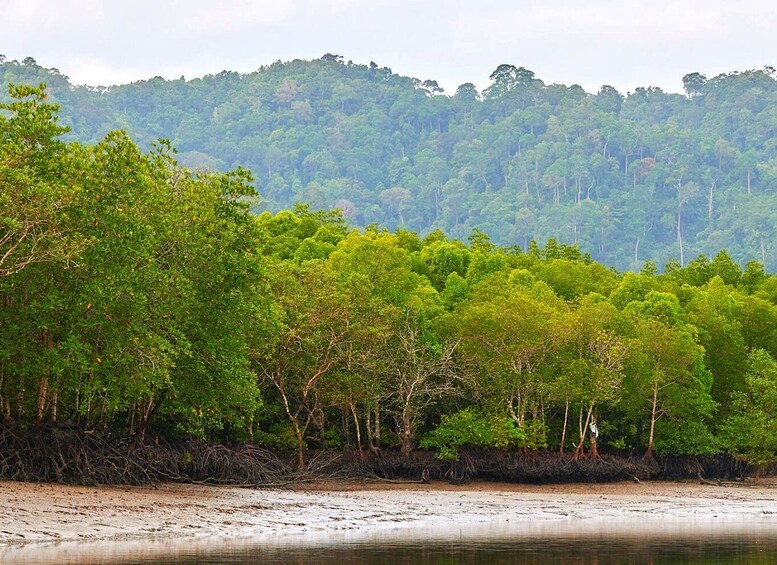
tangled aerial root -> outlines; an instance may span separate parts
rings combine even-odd
[[[388,477],[411,476],[430,479],[443,479],[458,483],[476,479],[496,481],[531,483],[592,482],[608,482],[624,480],[640,480],[654,478],[660,473],[657,464],[638,459],[601,457],[597,459],[574,459],[570,456],[547,452],[513,452],[494,450],[463,452],[458,461],[442,461],[435,459],[431,453],[418,453],[409,458],[396,454],[386,454],[379,468],[380,472]]]
[[[427,481],[442,480],[460,483],[476,479],[495,481],[535,483],[638,481],[653,479],[739,478],[753,473],[753,469],[743,462],[729,456],[644,458],[606,457],[590,459],[543,451],[521,452],[498,450],[475,450],[462,452],[457,461],[439,460],[429,451],[406,453],[387,450],[377,453],[361,454],[352,451],[322,450],[308,452],[305,471],[297,471],[294,454],[280,454],[249,444],[241,444],[233,447],[197,441],[170,443],[154,439],[141,442],[130,438],[105,436],[73,427],[47,425],[24,429],[11,424],[0,426],[0,479],[39,482],[51,482],[86,485],[107,484],[139,485],[163,481],[242,486],[277,486],[324,479],[366,479]],[[774,473],[777,469],[769,468],[766,473]]]
[[[267,450],[246,444],[231,448],[216,444],[198,443],[175,445],[150,441],[139,444],[126,438],[113,439],[79,429],[46,425],[27,429],[6,426],[0,426],[0,477],[9,480],[82,484],[123,484],[136,485],[159,481],[194,482],[241,485],[271,483],[287,475],[288,463]]]

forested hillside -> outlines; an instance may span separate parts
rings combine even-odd
[[[1,63],[0,83],[48,83],[52,99],[62,105],[62,122],[72,127],[70,138],[93,144],[110,130],[122,127],[145,149],[157,138],[170,138],[183,164],[222,171],[241,166],[252,169],[264,208],[276,211],[304,201],[316,209],[339,208],[353,225],[377,224],[427,233],[438,227],[453,237],[466,238],[476,226],[502,246],[516,245],[525,250],[532,239],[577,244],[599,262],[637,271],[646,259],[684,264],[703,253],[711,257],[725,247],[738,264],[755,258],[772,270],[777,268],[777,147],[777,85],[771,68],[706,78],[694,72],[684,78],[687,95],[669,94],[655,88],[640,88],[626,96],[605,85],[594,95],[577,86],[547,85],[527,69],[502,64],[491,76],[492,84],[481,93],[468,83],[446,96],[434,82],[398,76],[385,67],[347,63],[337,56],[327,55],[318,60],[277,63],[248,74],[224,72],[199,79],[166,81],[160,78],[109,88],[74,87],[57,70],[40,68],[33,59]]]
[[[171,439],[190,437],[253,444],[297,453],[299,467],[304,468],[306,448],[329,447],[359,451],[433,449],[439,458],[456,459],[463,447],[565,453],[597,459],[600,449],[610,453],[696,455],[728,453],[760,466],[777,459],[777,278],[753,260],[742,270],[725,251],[658,274],[650,261],[637,273],[621,274],[552,239],[545,246],[499,247],[478,230],[464,243],[435,230],[424,237],[406,229],[349,229],[340,214],[299,206],[293,211],[249,213],[255,196],[248,172],[195,173],[176,164],[164,143],[144,154],[123,132],[113,132],[95,145],[68,143],[42,88],[12,87],[12,103],[0,107],[0,390],[1,444],[30,430],[64,426],[86,433],[130,437],[141,445],[147,435]],[[0,476],[19,477],[20,460],[35,450],[16,448],[0,456]]]

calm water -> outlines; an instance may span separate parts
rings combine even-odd
[[[614,533],[607,527],[574,532],[531,534],[500,528],[479,527],[472,531],[406,531],[400,535],[375,534],[368,536],[340,534],[336,537],[264,540],[260,543],[249,538],[206,540],[135,542],[120,542],[82,545],[66,544],[41,548],[0,549],[0,563],[45,565],[57,563],[90,564],[96,563],[157,564],[262,564],[387,565],[432,564],[437,565],[470,564],[497,565],[516,564],[589,564],[604,565],[627,564],[777,564],[777,528],[773,525],[733,523],[709,529],[677,523],[648,528],[646,533],[638,535],[624,533],[622,526]],[[640,524],[634,523],[633,531],[640,529]]]

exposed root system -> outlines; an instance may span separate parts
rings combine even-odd
[[[275,453],[250,444],[243,444],[232,447],[195,441],[174,444],[148,439],[141,443],[130,439],[105,436],[75,428],[49,425],[26,429],[5,425],[0,427],[0,478],[10,480],[95,485],[117,484],[136,485],[162,481],[247,486],[282,486],[323,479],[381,479],[391,481],[415,481],[444,480],[460,483],[476,479],[496,481],[534,483],[637,481],[653,479],[733,479],[752,474],[753,469],[743,462],[730,457],[668,457],[653,459],[614,457],[587,459],[547,452],[467,451],[456,461],[439,460],[430,452],[418,451],[407,454],[392,450],[362,455],[351,451],[321,450],[308,453],[306,470],[298,471],[294,454]]]

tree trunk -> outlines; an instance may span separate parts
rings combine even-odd
[[[596,459],[600,458],[598,451],[596,434],[592,431],[589,430],[590,445],[589,450],[589,457],[592,459]]]
[[[135,423],[136,416],[137,410],[137,406],[134,401],[130,410],[129,431],[130,436],[134,435]]]
[[[563,424],[560,449],[560,454],[564,454],[565,441],[568,419],[568,415],[570,403],[568,399],[565,403],[564,421]]]
[[[583,447],[585,438],[591,418],[593,410],[593,404],[591,404],[588,410],[584,424],[581,426],[580,433],[579,443],[575,451],[573,458],[577,459],[584,454],[584,447]],[[595,449],[595,442],[590,446],[591,452],[592,457],[593,455],[593,449]],[[581,410],[581,417],[582,415],[582,408]]]
[[[304,470],[305,466],[304,455],[304,436],[299,426],[295,421],[294,426],[295,435],[297,442],[297,470],[300,471]]]
[[[380,449],[381,443],[381,435],[380,416],[380,412],[379,405],[380,404],[376,403],[375,410],[374,436],[375,442],[375,447]]]
[[[146,430],[150,421],[152,415],[154,411],[154,403],[153,399],[149,399],[147,403],[141,403],[140,408],[140,418],[137,435],[139,443],[142,443],[144,439]]]
[[[713,210],[713,199],[715,184],[715,182],[711,182],[708,200],[708,223],[711,223],[712,216]]]
[[[6,387],[5,373],[1,366],[0,368],[0,410],[2,410],[2,418],[4,423],[10,422],[11,416],[10,393],[10,387]]]
[[[645,455],[645,459],[652,459],[653,455],[653,446],[655,426],[657,410],[658,382],[658,379],[654,383],[652,401],[650,430],[647,450]]]
[[[40,425],[43,421],[48,393],[49,381],[48,377],[44,377],[39,382],[37,401],[37,408],[35,420],[35,425]]]
[[[358,417],[356,411],[355,405],[352,400],[349,404],[350,410],[353,417],[356,435],[359,454],[363,456],[363,451],[360,432],[360,427]]]
[[[50,412],[51,422],[57,422],[58,400],[58,391],[55,387],[50,396],[50,405],[51,407]]]
[[[679,243],[680,257],[680,261],[681,267],[684,267],[684,250],[682,233],[681,218],[681,210],[682,209],[678,208],[677,233],[677,239]]]
[[[351,435],[350,426],[348,422],[348,414],[350,407],[342,407],[340,411],[341,413],[341,428],[343,431],[343,448],[347,450],[351,444]],[[322,433],[320,437],[324,438],[323,434]]]
[[[374,437],[372,425],[371,415],[372,411],[371,408],[367,408],[365,415],[365,427],[367,434],[368,447],[370,451],[374,453],[378,451],[375,445],[374,441]]]
[[[640,239],[641,238],[637,237],[635,245],[634,260],[636,266],[639,263],[638,254],[640,242]]]
[[[409,408],[405,407],[402,416],[402,428],[400,432],[400,439],[401,453],[405,454],[410,453],[413,449],[411,422],[411,418]]]

